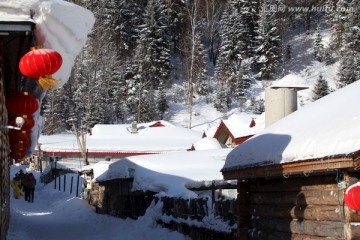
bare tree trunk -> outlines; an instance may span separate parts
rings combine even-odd
[[[194,75],[195,53],[195,41],[197,26],[197,16],[199,4],[200,0],[194,0],[191,6],[187,5],[187,10],[190,22],[191,32],[191,49],[190,64],[190,68],[188,78],[188,101],[189,115],[189,119],[188,128],[191,128],[192,124],[193,100],[193,89]]]

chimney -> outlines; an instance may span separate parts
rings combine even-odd
[[[131,133],[134,134],[138,133],[137,124],[136,120],[135,122],[134,120],[131,125]]]
[[[284,117],[288,115],[297,110],[297,91],[307,89],[307,87],[276,87],[272,86],[265,90],[265,127],[267,127]]]

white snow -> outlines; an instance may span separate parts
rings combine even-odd
[[[53,183],[45,185],[39,181],[40,172],[32,172],[37,180],[34,203],[25,202],[23,196],[16,200],[12,196],[12,188],[10,191],[11,196],[10,203],[10,225],[7,237],[8,240],[53,240],[76,239],[97,240],[101,239],[114,240],[131,240],[135,239],[139,240],[160,239],[184,240],[189,238],[177,232],[168,230],[156,224],[156,209],[150,209],[145,215],[137,220],[116,218],[109,215],[105,215],[97,214],[94,207],[87,204],[87,202],[77,197],[75,189],[70,195],[70,180],[73,175],[74,179],[74,186],[78,175],[67,174],[67,186],[64,193],[62,185],[61,190],[55,189]],[[26,167],[13,165],[10,173],[11,179],[21,167],[25,172]]]
[[[249,165],[265,163],[270,164],[284,163],[309,159],[314,159],[339,155],[346,155],[354,152],[360,150],[360,108],[357,106],[360,101],[360,81],[358,81],[305,106],[293,113],[275,123],[247,141],[235,148],[227,157],[226,162],[222,171]]]
[[[278,80],[273,84],[270,86],[273,88],[279,88],[284,87],[291,88],[306,89],[310,86],[307,86],[306,80],[302,77],[296,74],[292,73],[291,73]]]
[[[183,151],[191,148],[192,144],[201,139],[203,133],[193,130],[175,126],[165,121],[161,121],[166,127],[150,127],[154,122],[138,124],[138,133],[130,133],[131,124],[114,124],[110,125],[100,124],[95,125],[92,131],[92,135],[88,134],[86,136],[86,147],[89,152],[115,151],[118,152],[149,152],[153,153],[171,151]],[[79,151],[76,139],[74,133],[61,133],[63,134],[47,135],[41,135],[39,139],[43,151]]]
[[[162,154],[146,155],[137,156],[124,158],[109,165],[109,169],[101,175],[97,174],[96,181],[105,181],[114,179],[134,177],[134,181],[133,190],[138,190],[159,192],[163,192],[168,196],[175,196],[187,198],[196,197],[196,194],[186,188],[192,185],[201,183],[206,186],[211,185],[212,181],[224,181],[220,170],[223,165],[227,155],[232,149],[217,149],[215,150],[178,152]]]
[[[218,140],[214,138],[205,137],[200,140],[196,142],[193,144],[195,151],[202,150],[219,149],[223,148],[227,148],[227,146],[223,144],[221,144]]]

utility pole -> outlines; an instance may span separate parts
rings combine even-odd
[[[38,148],[38,167],[40,171],[41,174],[42,172],[42,157],[41,146],[42,144],[38,142],[37,144]]]
[[[76,137],[77,143],[80,150],[80,152],[84,161],[85,165],[89,165],[89,163],[87,158],[86,139],[85,132],[85,128],[82,123],[81,126],[81,130],[79,133],[78,131],[75,124],[76,123],[76,119],[70,119],[66,121],[70,123],[71,123],[73,131]]]

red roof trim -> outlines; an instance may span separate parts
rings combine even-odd
[[[159,121],[157,122],[152,125],[149,126],[151,127],[164,127],[166,126]]]
[[[217,130],[214,135],[214,138],[216,138],[216,140],[222,131],[223,130],[225,130],[231,138],[233,141],[234,139],[234,137],[231,132],[224,123],[222,120]]]
[[[239,145],[245,141],[253,136],[254,135],[250,135],[241,137],[235,139],[234,142],[236,145]]]
[[[152,154],[157,154],[153,152],[113,152],[107,151],[105,152],[88,152],[88,155],[93,155],[97,156],[102,155],[129,156],[145,155]],[[80,155],[81,153],[77,151],[42,151],[43,154],[50,155]],[[34,154],[38,154],[38,150],[36,150],[35,149]]]

